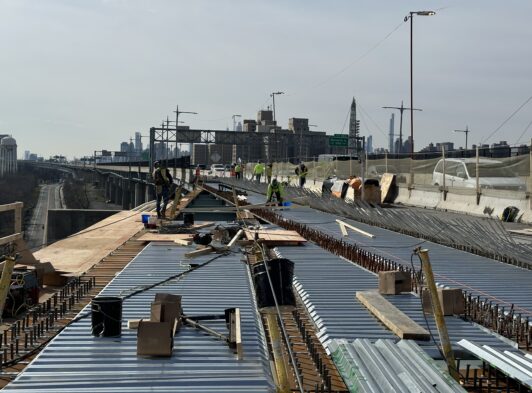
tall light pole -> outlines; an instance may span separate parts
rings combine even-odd
[[[454,132],[460,132],[465,133],[465,150],[469,149],[468,148],[468,134],[470,133],[470,129],[469,131],[468,127],[467,125],[465,130],[454,130]]]
[[[180,111],[178,105],[176,105],[176,111],[173,112],[176,114],[176,121],[175,119],[176,127],[176,132],[175,137],[176,139],[175,144],[175,148],[177,152],[177,148],[178,142],[177,144],[178,136],[177,138],[179,123],[179,115],[182,114],[192,114],[197,115],[198,113],[197,112],[187,111]],[[174,164],[173,173],[174,179],[176,176],[176,160],[174,156]],[[192,144],[190,144],[190,151],[191,149],[192,151]],[[188,154],[191,156],[192,152],[191,150]]]
[[[410,18],[410,99],[411,103],[410,107],[411,121],[410,128],[411,126],[411,139],[410,143],[411,157],[413,159],[414,150],[413,127],[413,113],[414,109],[413,98],[413,15],[424,16],[431,16],[437,14],[433,11],[412,11],[404,18],[404,22],[407,22]]]
[[[402,100],[400,107],[393,107],[385,106],[381,108],[388,109],[395,109],[400,111],[400,123],[399,140],[400,144],[399,149],[399,153],[401,153],[403,148],[402,130],[403,118],[403,114],[404,110],[410,110],[411,108],[410,108],[404,107],[403,102]],[[411,110],[422,111],[422,109],[419,109],[413,108]]]
[[[275,103],[275,95],[281,95],[285,93],[280,91],[279,91],[277,92],[273,92],[269,95],[272,97],[273,101],[273,118],[274,122],[276,120]]]

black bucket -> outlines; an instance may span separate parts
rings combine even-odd
[[[194,214],[192,213],[184,213],[183,215],[183,219],[184,225],[193,225],[194,223]]]
[[[295,306],[295,298],[292,289],[293,272],[294,266],[293,262],[287,259],[281,258],[279,259],[273,259],[267,262],[273,287],[279,306]],[[258,308],[271,307],[275,306],[275,303],[265,268],[265,264],[262,262],[252,266],[252,275],[255,286],[257,296]]]
[[[91,301],[92,321],[92,335],[98,337],[118,337],[121,335],[122,303],[122,298],[118,297],[96,297]]]

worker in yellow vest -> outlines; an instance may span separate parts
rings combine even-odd
[[[262,161],[257,161],[259,162],[255,165],[253,173],[257,182],[260,183],[261,178],[265,170],[265,167],[263,163],[260,162]]]
[[[280,206],[282,206],[284,194],[284,188],[282,184],[277,179],[273,179],[269,185],[268,184],[267,195],[267,201],[268,203],[272,202],[272,197],[275,196],[278,204]]]

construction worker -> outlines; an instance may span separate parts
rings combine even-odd
[[[270,184],[272,180],[273,168],[273,164],[271,163],[269,163],[266,168],[265,170],[266,172],[267,183]]]
[[[153,177],[155,186],[156,196],[156,209],[158,218],[163,218],[165,215],[166,207],[168,202],[169,196],[170,187],[173,182],[173,179],[169,171],[164,165],[162,168],[159,161],[155,161],[154,166]],[[161,201],[163,202],[161,207]]]
[[[295,170],[296,175],[298,175],[299,179],[299,184],[300,188],[303,188],[305,184],[306,181],[306,177],[308,173],[308,169],[302,161],[300,164]]]
[[[242,179],[241,178],[242,168],[241,164],[237,162],[235,165],[234,170],[235,174],[235,178],[238,180]]]
[[[260,183],[261,177],[265,170],[265,167],[263,163],[260,162],[262,161],[258,161],[254,168],[253,173],[257,182]]]
[[[284,188],[282,184],[275,177],[268,186],[267,193],[267,203],[273,202],[272,201],[272,197],[275,195],[277,201],[279,206],[282,206],[284,194]]]

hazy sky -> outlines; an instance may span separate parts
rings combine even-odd
[[[329,133],[341,133],[353,95],[361,106],[362,134],[374,134],[374,146],[386,146],[389,112],[380,107],[409,104],[409,24],[401,21],[410,10],[435,9],[438,15],[414,18],[414,106],[424,109],[414,117],[416,150],[429,142],[452,141],[463,146],[464,136],[451,131],[469,125],[471,143],[483,141],[532,94],[532,1],[463,1],[297,1],[153,0],[149,1],[105,0],[0,0],[0,133],[12,133],[18,142],[20,156],[25,149],[43,155],[64,154],[70,157],[88,155],[97,149],[119,150],[119,143],[139,131],[147,136],[150,126],[157,125],[179,105],[181,110],[196,111],[199,115],[181,115],[192,128],[224,129],[232,126],[231,114],[241,114],[246,118],[255,118],[258,110],[270,104],[269,92],[281,90],[287,93],[276,100],[277,120],[285,128],[289,117],[305,117]],[[532,100],[486,142],[505,140],[515,144],[532,119]],[[520,140],[531,140],[531,126]],[[409,131],[409,118],[407,114],[403,128]]]

